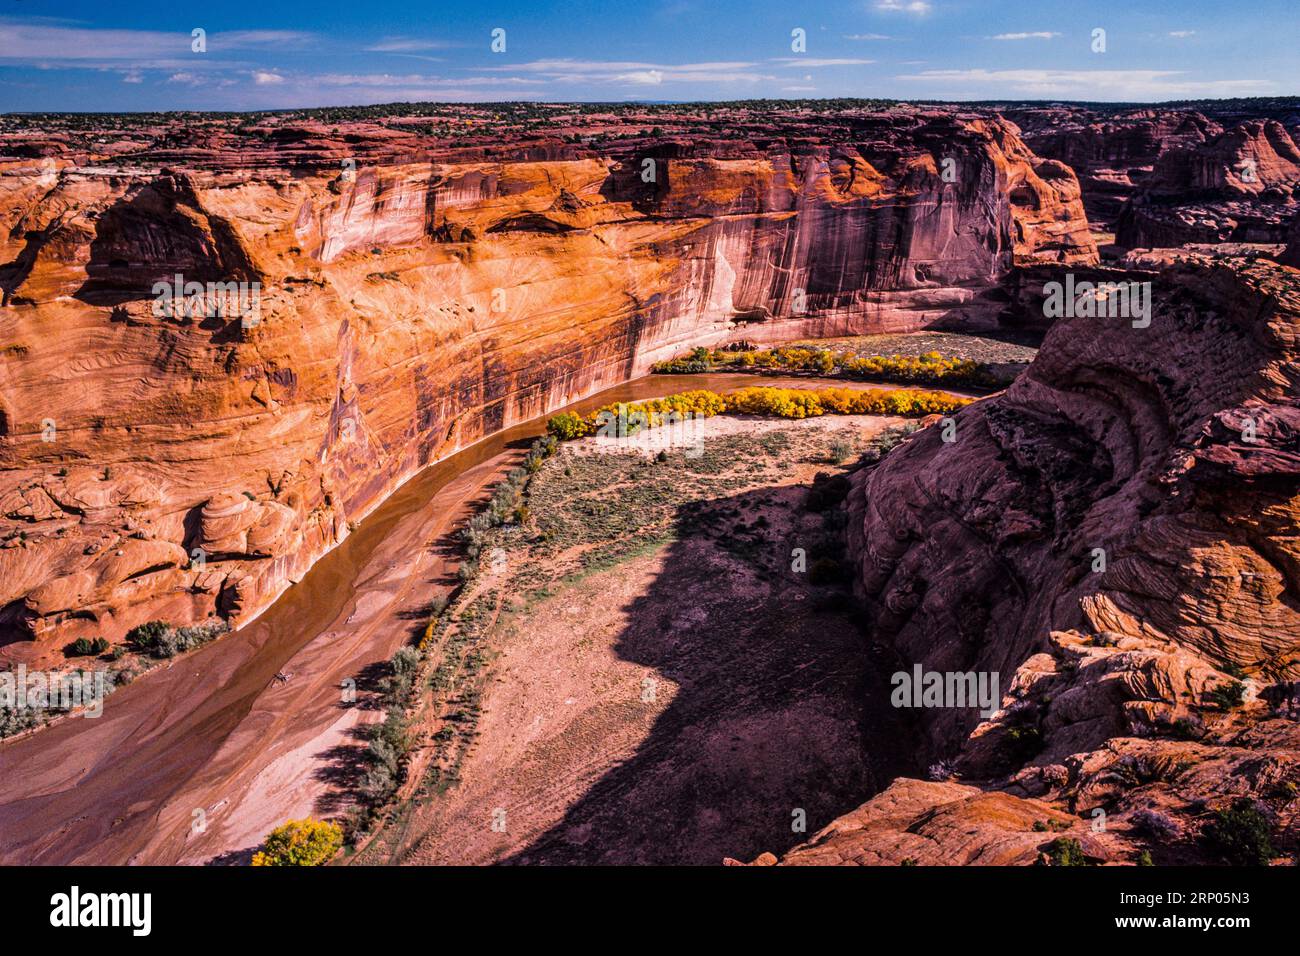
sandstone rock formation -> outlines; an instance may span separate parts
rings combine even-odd
[[[1212,811],[1233,798],[1249,797],[1275,817],[1288,807],[1300,767],[1300,728],[1294,708],[1300,652],[1300,271],[1269,261],[1199,256],[1150,274],[1113,272],[1112,279],[1156,283],[1150,327],[1136,328],[1128,318],[1062,318],[1053,325],[1034,364],[1004,393],[958,412],[953,442],[934,425],[855,477],[849,501],[849,546],[874,630],[906,663],[931,671],[1000,674],[1001,710],[986,721],[969,707],[920,710],[935,782],[902,781],[788,855],[786,862],[1032,862],[1059,830],[1076,830],[1087,855],[1099,861],[1132,862],[1143,847],[1165,862],[1204,861],[1207,850],[1195,839]],[[1074,817],[1061,829],[1046,819],[1062,809]],[[1099,810],[1107,821],[1101,830],[1085,825]]]
[[[1161,155],[1153,171],[1117,217],[1116,242],[1123,247],[1172,247],[1188,243],[1221,242],[1284,243],[1287,227],[1300,205],[1295,193],[1300,187],[1300,150],[1282,124],[1271,120],[1246,122],[1199,145],[1168,149]]]
[[[155,617],[182,623],[220,612],[238,624],[268,603],[413,472],[488,433],[640,374],[684,346],[720,342],[760,322],[769,338],[993,323],[1004,301],[990,291],[1014,262],[1095,262],[1073,174],[1059,163],[1039,161],[997,117],[931,109],[797,120],[823,135],[693,139],[663,137],[454,146],[397,126],[265,122],[248,130],[216,122],[98,137],[69,132],[46,142],[7,140],[12,160],[0,163],[0,627],[7,659],[33,659],[77,635],[119,637],[132,626]],[[250,314],[203,296],[197,308],[159,309],[157,285],[231,283],[257,306]]]
[[[1137,191],[1167,150],[1195,148],[1222,132],[1222,126],[1198,112],[1156,109],[1128,110],[1105,116],[1083,108],[1044,108],[1005,109],[1004,114],[1022,128],[1024,141],[1040,156],[1063,162],[1077,172],[1089,220],[1099,226],[1112,226],[1117,219],[1125,201]]]

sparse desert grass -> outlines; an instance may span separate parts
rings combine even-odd
[[[833,422],[719,422],[720,431],[744,426],[750,433],[720,434],[705,441],[699,454],[669,448],[663,456],[634,450],[603,451],[595,438],[568,444],[534,469],[514,507],[527,516],[484,528],[478,541],[479,569],[428,627],[421,642],[425,656],[410,728],[415,753],[408,764],[408,782],[395,796],[375,836],[354,859],[370,863],[425,859],[417,850],[429,821],[457,812],[467,769],[482,746],[492,750],[507,745],[500,737],[482,740],[483,717],[502,648],[536,645],[567,635],[578,655],[609,653],[599,635],[584,631],[584,619],[571,617],[576,607],[596,605],[617,613],[601,596],[641,578],[641,569],[674,555],[699,555],[701,575],[726,574],[677,610],[689,615],[735,621],[740,628],[770,627],[771,615],[790,605],[792,592],[804,595],[815,616],[802,611],[790,621],[800,634],[842,633],[838,640],[861,640],[842,585],[843,523],[807,507],[798,480],[821,486],[827,478],[811,479],[834,452],[896,443],[892,433],[880,441],[878,419],[847,418]],[[816,574],[791,571],[792,540],[807,552],[807,566],[820,568]],[[490,860],[506,850],[506,838],[483,834],[478,838],[498,848],[482,851]],[[820,614],[839,615],[832,627]],[[751,616],[742,620],[740,607],[750,607]],[[627,709],[614,707],[612,721]]]

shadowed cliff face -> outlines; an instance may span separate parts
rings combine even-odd
[[[74,636],[103,634],[113,640],[144,619],[187,621],[220,612],[238,623],[264,606],[411,473],[484,435],[631,377],[683,348],[761,332],[768,339],[995,323],[1004,301],[990,291],[1014,262],[1095,262],[1073,174],[1036,158],[1001,120],[934,111],[866,117],[833,141],[616,143],[608,152],[557,144],[489,157],[482,148],[417,162],[419,150],[362,137],[361,161],[341,166],[336,150],[294,140],[268,142],[264,158],[203,149],[178,135],[167,171],[43,160],[0,165],[0,280],[6,304],[0,315],[0,627],[9,640],[7,656],[32,659]],[[242,282],[258,306],[251,318],[206,305],[194,314],[157,314],[155,286],[183,282]]]
[[[1189,243],[1247,242],[1252,243],[1285,243],[1287,226],[1298,210],[1296,192],[1300,187],[1300,150],[1283,124],[1270,120],[1245,122],[1202,143],[1167,149],[1160,157],[1153,170],[1116,219],[1116,242],[1128,248],[1173,247]]]
[[[940,707],[918,711],[940,781],[955,770],[967,785],[903,781],[792,853],[789,862],[897,862],[908,855],[926,862],[1031,862],[1048,839],[1017,823],[1104,808],[1112,822],[1086,849],[1100,859],[1131,859],[1145,836],[1125,821],[1145,806],[1179,813],[1231,795],[1267,798],[1300,766],[1300,726],[1264,703],[1290,697],[1300,663],[1300,272],[1269,261],[1193,259],[1163,275],[1116,274],[1114,278],[1154,280],[1155,303],[1149,328],[1116,318],[1062,318],[1053,325],[1034,364],[1005,393],[959,411],[948,443],[938,425],[923,430],[872,468],[857,473],[850,496],[849,543],[876,635],[927,671],[997,673],[1004,709],[984,723],[972,708]],[[1222,703],[1238,678],[1246,680],[1242,701]],[[1063,826],[1088,829],[1076,815]]]
[[[1083,202],[1092,223],[1109,226],[1115,222],[1125,201],[1137,191],[1165,152],[1178,148],[1195,148],[1223,131],[1220,124],[1195,111],[1133,110],[1104,117],[1083,108],[1027,108],[1006,110],[1004,115],[1021,126],[1023,139],[1038,155],[1065,163],[1079,175]]]

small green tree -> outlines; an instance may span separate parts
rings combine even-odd
[[[126,641],[135,651],[159,658],[175,656],[176,650],[170,638],[173,628],[165,622],[154,620],[131,629],[126,636]]]
[[[1048,857],[1052,866],[1087,866],[1082,846],[1078,840],[1071,838],[1059,837],[1051,842],[1047,849]]]
[[[1247,798],[1237,798],[1230,808],[1215,810],[1215,819],[1205,827],[1204,834],[1211,847],[1231,864],[1239,866],[1267,866],[1277,854],[1271,844],[1269,819]]]
[[[252,866],[317,866],[328,862],[343,845],[343,832],[340,826],[331,822],[308,819],[292,820],[275,829],[268,835],[262,850],[256,853],[252,860]]]
[[[63,651],[66,657],[95,656],[106,653],[110,647],[109,643],[105,638],[99,637],[91,639],[82,637],[64,646]]]

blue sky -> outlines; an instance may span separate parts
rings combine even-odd
[[[1183,98],[1300,94],[1300,0],[1213,2],[1158,0],[861,0],[799,4],[783,0],[592,0],[440,3],[394,0],[336,3],[291,0],[176,2],[0,0],[0,110],[256,109],[423,100],[689,100],[846,96],[947,99],[1070,99],[1144,102]],[[491,50],[493,30],[505,30],[505,52]],[[192,51],[194,29],[205,30],[206,51]],[[1095,28],[1105,29],[1105,52],[1092,51]],[[795,29],[805,31],[804,50],[793,49]]]

